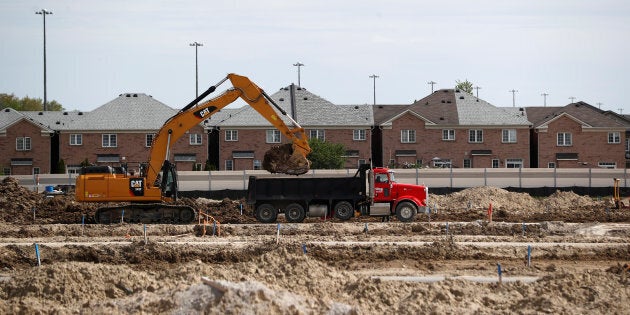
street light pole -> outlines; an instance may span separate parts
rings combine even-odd
[[[195,48],[195,64],[196,82],[196,97],[198,97],[198,47],[203,45],[202,43],[198,43],[196,41],[188,45],[196,47]]]
[[[378,78],[380,77],[374,74],[372,75],[368,76],[371,78],[372,78],[374,83],[373,84],[373,99],[374,105],[376,105],[376,101],[375,84],[376,78]]]
[[[50,15],[54,13],[45,9],[41,9],[40,11],[36,11],[35,14],[39,14],[43,16],[43,50],[44,72],[44,90],[43,111],[47,111],[47,82],[46,78],[47,74],[46,68],[46,15]]]
[[[540,95],[544,97],[544,107],[546,107],[546,99],[549,94],[547,93],[543,93]]]
[[[515,107],[515,93],[519,91],[517,90],[513,89],[507,92],[511,92],[513,95],[513,107]]]
[[[305,65],[299,62],[296,63],[292,65],[295,66],[298,68],[298,87],[301,87],[300,76],[300,70],[301,66],[303,66]]]

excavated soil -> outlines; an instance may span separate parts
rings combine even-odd
[[[629,296],[630,228],[630,209],[613,209],[610,198],[593,198],[560,191],[547,198],[537,198],[492,187],[478,187],[443,196],[431,195],[429,213],[421,213],[412,223],[382,222],[375,218],[354,218],[347,222],[311,218],[301,224],[287,224],[281,216],[278,224],[257,224],[247,206],[240,200],[185,199],[180,201],[210,214],[216,221],[187,225],[91,224],[96,205],[76,203],[71,195],[47,196],[27,190],[9,176],[0,185],[0,314],[127,314],[132,313],[197,314],[390,314],[448,313],[475,314],[517,313],[626,314]]]

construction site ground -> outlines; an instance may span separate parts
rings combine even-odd
[[[492,187],[477,187],[446,195],[431,195],[430,213],[420,213],[412,223],[381,222],[380,218],[357,217],[345,222],[332,219],[309,218],[302,224],[286,223],[281,215],[278,224],[257,224],[251,210],[242,200],[185,199],[178,202],[190,204],[212,216],[216,221],[179,225],[117,223],[108,225],[93,224],[93,217],[97,204],[76,204],[72,195],[47,196],[24,188],[15,179],[7,178],[0,184],[0,314],[124,314],[133,313],[200,314],[409,314],[433,313],[490,314],[504,313],[627,314],[630,282],[630,209],[613,209],[610,197],[580,196],[570,192],[559,192],[543,199]]]

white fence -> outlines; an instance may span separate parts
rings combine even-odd
[[[489,168],[453,169],[394,169],[397,182],[415,184],[422,184],[432,187],[467,188],[471,187],[484,186],[528,188],[549,187],[613,187],[613,178],[620,178],[620,187],[628,187],[628,169],[612,169],[590,168],[571,169],[527,168],[517,169]],[[271,174],[265,171],[246,170],[248,171],[217,171],[205,172],[179,171],[180,191],[198,191],[230,189],[235,190],[246,190],[249,176],[268,177],[296,177],[287,175]],[[74,185],[76,174],[42,174],[36,177],[32,175],[22,175],[12,176],[19,180],[20,184],[34,190],[44,191],[45,186],[68,185]],[[357,170],[348,169],[346,170],[312,170],[308,173],[300,176],[327,177],[353,176]]]

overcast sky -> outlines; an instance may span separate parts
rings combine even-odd
[[[196,41],[204,45],[198,48],[199,93],[231,72],[247,76],[270,94],[299,80],[295,63],[301,62],[301,85],[311,92],[339,105],[372,103],[375,82],[376,104],[409,104],[431,93],[430,81],[437,82],[434,89],[453,88],[457,81],[468,80],[478,87],[479,97],[498,107],[511,107],[514,89],[517,106],[543,106],[543,93],[547,93],[547,106],[563,106],[571,102],[570,97],[609,110],[630,114],[630,100],[624,96],[630,81],[630,0],[533,0],[511,1],[500,0],[382,1],[274,0],[214,1],[196,0],[183,1],[65,0],[0,0],[0,93],[43,98],[43,17],[34,13],[42,8],[52,11],[46,18],[48,100],[57,100],[68,110],[89,111],[110,101],[125,92],[145,93],[174,108],[180,108],[195,98],[195,48],[188,45]]]

